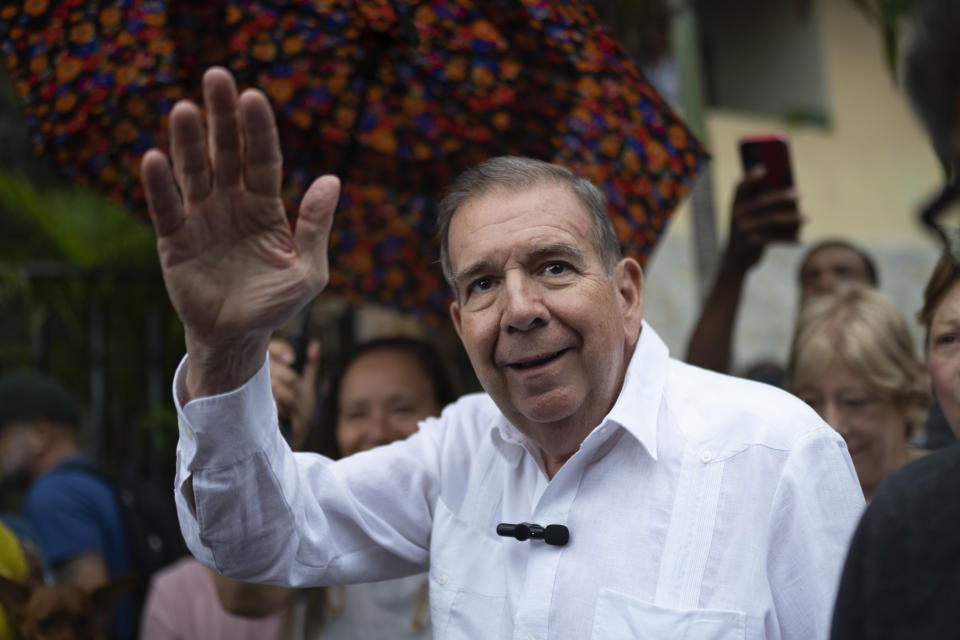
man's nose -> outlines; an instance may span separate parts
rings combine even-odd
[[[504,286],[504,306],[501,318],[501,328],[505,330],[525,331],[545,323],[550,316],[542,297],[542,289],[525,274],[510,272],[505,279]]]

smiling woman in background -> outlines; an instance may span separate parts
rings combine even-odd
[[[788,389],[812,406],[846,440],[865,497],[869,500],[881,479],[907,462],[924,455],[926,451],[909,446],[909,442],[921,429],[931,401],[929,383],[906,322],[894,304],[881,292],[862,286],[851,286],[813,298],[804,305],[795,330],[788,369]]]

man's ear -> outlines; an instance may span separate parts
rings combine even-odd
[[[642,269],[637,261],[631,258],[624,258],[615,266],[614,281],[620,301],[622,314],[624,319],[624,327],[629,341],[635,341],[639,333],[642,322],[643,312],[643,301],[642,297],[643,283],[643,274]]]
[[[455,301],[450,304],[449,310],[451,318],[458,335],[462,341],[461,320],[459,306],[458,302]]]

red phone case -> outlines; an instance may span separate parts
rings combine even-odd
[[[741,159],[745,172],[757,164],[762,164],[766,169],[766,174],[762,182],[762,189],[783,188],[793,186],[793,179],[788,140],[784,135],[772,134],[745,137],[740,140]]]

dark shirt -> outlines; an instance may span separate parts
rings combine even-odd
[[[935,400],[932,405],[924,425],[925,437],[922,447],[931,450],[942,448],[956,443],[957,439],[950,427],[938,402]]]
[[[94,464],[83,456],[78,456],[35,479],[27,491],[24,504],[24,514],[37,533],[41,551],[49,567],[53,568],[81,554],[98,553],[104,557],[110,577],[117,577],[130,572],[129,554],[121,511],[113,488],[103,479],[89,471],[70,466],[78,461],[86,460],[86,464]],[[132,638],[135,634],[136,621],[130,598],[123,598],[115,609],[113,636],[119,638]]]
[[[834,640],[878,639],[935,639],[960,637],[960,445],[953,445],[912,463],[890,475],[882,482],[856,530],[843,573],[834,614],[832,636]]]

